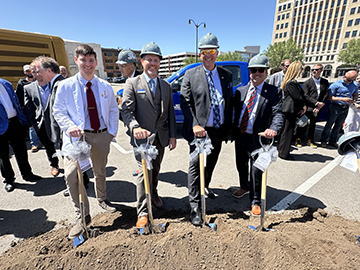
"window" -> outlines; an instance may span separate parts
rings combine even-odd
[[[307,19],[307,24],[311,23],[310,22],[310,18]]]
[[[329,45],[328,48],[328,50],[331,50],[331,47],[333,46]]]
[[[113,69],[113,66],[106,66],[106,69]]]
[[[287,32],[284,32],[284,39],[287,35]]]
[[[342,26],[342,22],[339,22],[338,28],[341,28]]]
[[[301,39],[300,38],[298,43],[300,44],[301,43]]]
[[[329,8],[328,7],[328,3],[325,4],[325,9]]]
[[[275,39],[279,38],[278,37],[278,34],[275,34]]]
[[[314,6],[314,12],[316,12],[317,8],[317,6]]]
[[[355,25],[359,25],[360,23],[360,19],[356,19],[355,22],[354,26]]]
[[[333,40],[333,36],[335,35],[331,34],[330,39],[331,40]]]
[[[313,61],[312,60],[312,57],[309,57],[309,62]]]
[[[319,7],[320,12],[321,11],[323,6],[322,3],[321,3]]]
[[[282,6],[279,6],[278,11],[281,11]]]
[[[339,17],[338,16],[338,11],[337,13],[336,11],[334,19],[335,18]]]
[[[340,33],[337,33],[336,38],[337,39],[339,39],[340,35]]]
[[[298,5],[298,1],[295,2],[295,7],[299,6]]]
[[[308,57],[306,57],[305,60],[306,63],[308,61]]]
[[[282,38],[282,33],[280,33],[279,36],[279,38]]]
[[[304,38],[303,43],[306,43],[306,38]]]
[[[327,54],[326,60],[328,61],[330,58],[329,54],[328,56]]]
[[[279,22],[280,18],[280,15],[278,15],[277,19]]]
[[[306,12],[306,8],[304,8],[303,13],[305,16]]]
[[[341,15],[341,17],[343,17],[345,12],[345,10],[342,10]]]
[[[105,63],[113,63],[113,60],[111,59],[105,59]]]
[[[325,35],[325,37],[324,41],[327,41],[328,37],[328,35]]]
[[[332,13],[329,13],[328,19],[329,17],[329,20],[332,16]]]
[[[336,50],[338,46],[338,44],[335,44],[334,46],[334,50]]]
[[[285,23],[285,28],[289,27],[288,26],[288,23]]]
[[[118,64],[116,67],[117,71],[119,68]]]
[[[334,2],[331,3],[331,8],[335,7],[334,6]]]
[[[319,60],[322,61],[323,56],[321,56],[320,55]]]
[[[311,37],[309,37],[308,41],[310,44],[311,40]]]
[[[316,55],[315,61],[318,61],[319,59],[318,55],[317,57]]]
[[[324,45],[322,50],[325,51],[326,49],[326,45]]]
[[[285,19],[285,14],[283,14],[282,17],[282,19]]]
[[[357,13],[360,13],[360,7],[358,7],[358,9]]]
[[[352,1],[353,3],[358,1],[359,0],[354,0]]]
[[[305,34],[309,33],[308,32],[308,28],[305,29]]]
[[[287,9],[286,8],[286,4],[284,5],[283,6],[283,10]]]
[[[331,58],[329,59],[334,60],[334,55],[331,55]]]
[[[330,24],[327,24],[326,30],[329,30],[330,28]]]
[[[337,6],[340,6],[341,0],[338,0]]]
[[[345,33],[345,38],[349,38],[350,36],[350,31],[349,31]]]
[[[286,15],[286,19],[288,19],[290,15],[290,13],[287,13]]]
[[[104,55],[107,56],[112,56],[112,53],[110,52],[105,52]]]
[[[311,47],[307,47],[307,52],[309,52],[310,48]]]
[[[294,17],[295,17],[297,13],[296,14],[296,10],[294,13]]]
[[[284,24],[281,24],[281,29],[283,29]]]
[[[334,23],[332,29],[335,29],[336,27],[336,23]]]
[[[311,13],[311,7],[309,7],[308,13]]]
[[[324,25],[321,26],[321,31],[325,30],[324,29]]]
[[[352,32],[352,37],[356,37],[357,36],[357,32],[359,31],[355,30]]]
[[[313,39],[314,42],[316,42],[316,35]]]
[[[303,33],[303,29],[301,29],[300,32],[301,36]]]
[[[348,23],[347,27],[348,25],[348,27],[351,26],[352,26],[353,20],[349,20]]]
[[[290,9],[291,5],[291,3],[289,3],[287,8]]]
[[[320,46],[317,47],[317,52],[321,51],[320,50]]]
[[[350,13],[350,15],[355,14],[355,9],[357,8],[351,8]]]
[[[279,30],[279,25],[276,25],[276,30]]]

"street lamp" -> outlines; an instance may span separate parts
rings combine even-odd
[[[197,64],[198,52],[198,27],[202,25],[204,26],[204,30],[206,28],[206,24],[203,22],[199,23],[201,24],[196,24],[194,20],[190,19],[189,18],[188,24],[191,25],[191,22],[195,25],[196,29],[196,47],[195,51],[196,57],[196,62]]]

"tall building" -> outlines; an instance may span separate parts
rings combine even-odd
[[[180,52],[182,53],[171,54],[163,56],[161,62],[160,60],[159,76],[163,77],[167,77],[171,75],[180,69],[184,64],[184,60],[190,57],[195,57],[195,53],[191,52]]]
[[[310,70],[313,65],[321,62],[324,66],[323,76],[329,78],[330,81],[334,81],[340,78],[349,68],[342,67],[338,59],[338,55],[340,51],[346,48],[348,42],[352,39],[360,37],[360,0],[277,0],[272,41],[272,44],[286,41],[291,37],[298,45],[304,49],[305,56],[304,77],[310,76]]]

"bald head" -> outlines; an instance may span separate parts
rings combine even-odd
[[[357,73],[355,70],[351,70],[347,72],[346,73],[344,76],[344,80],[346,83],[350,83],[354,81],[356,78],[358,74]]]

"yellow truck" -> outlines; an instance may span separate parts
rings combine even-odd
[[[21,77],[24,77],[23,70],[23,65],[28,64],[35,58],[42,55],[48,56],[54,58],[59,64],[65,66],[69,70],[69,63],[64,41],[60,37],[56,36],[25,32],[2,29],[0,27],[0,78],[10,81],[15,89],[17,83]]]

